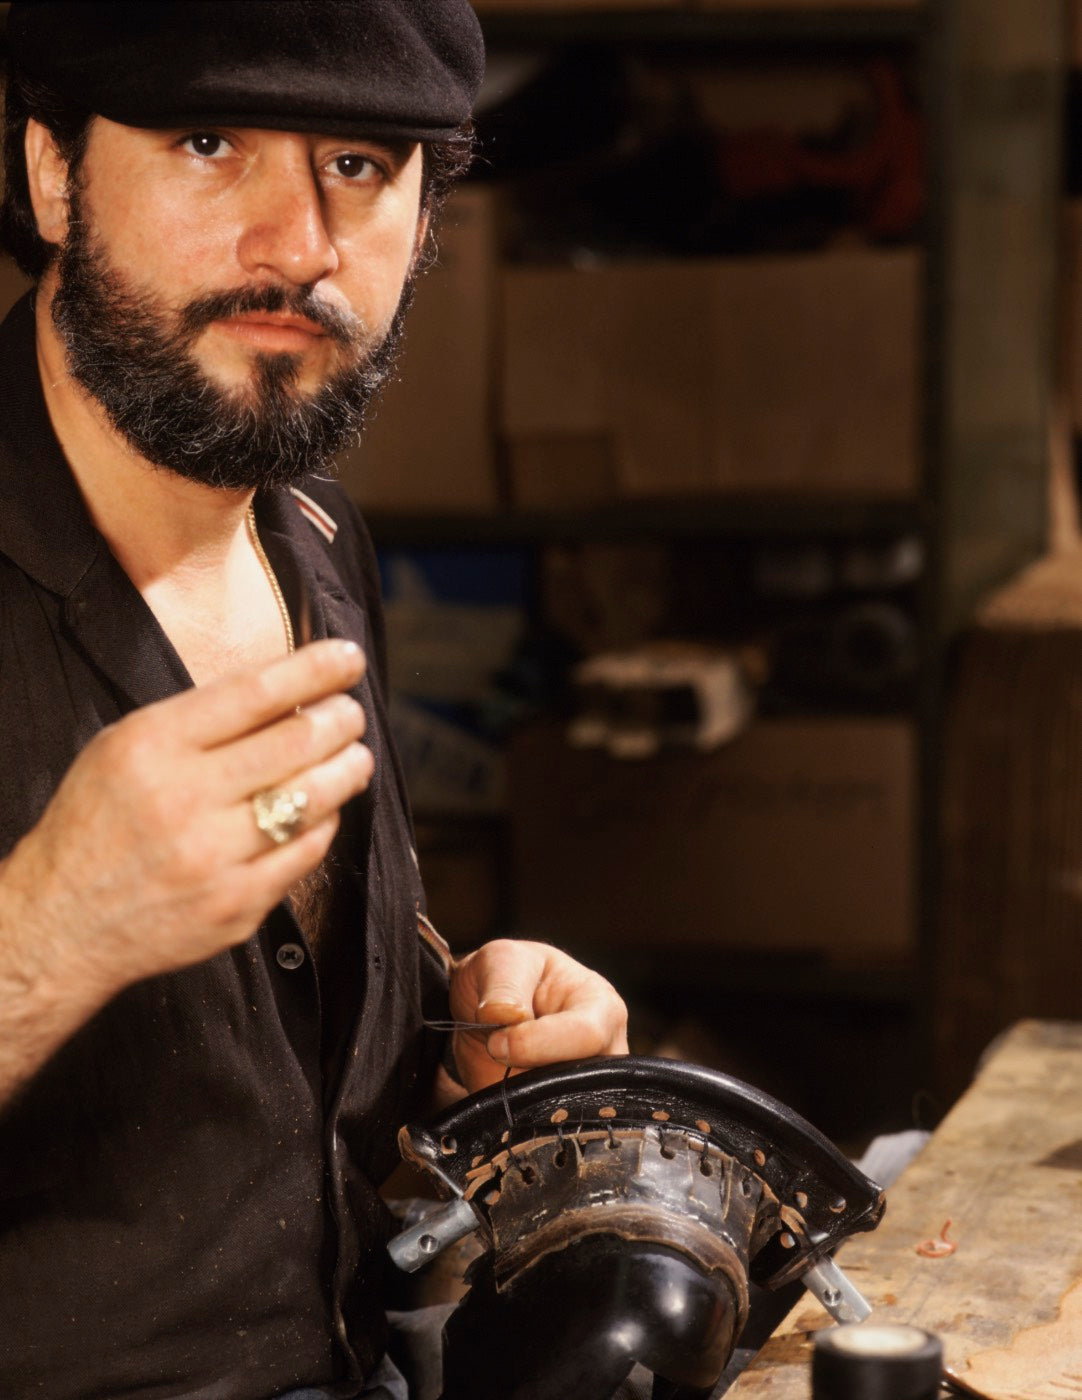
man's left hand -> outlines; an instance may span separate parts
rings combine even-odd
[[[450,981],[450,1010],[454,1020],[505,1027],[491,1032],[455,1031],[454,1054],[460,1077],[468,1092],[474,1092],[502,1078],[508,1067],[521,1069],[596,1055],[618,1055],[628,1053],[626,1005],[606,980],[556,948],[534,942],[501,939],[488,943],[455,964]]]

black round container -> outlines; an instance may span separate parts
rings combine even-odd
[[[812,1400],[936,1400],[943,1366],[942,1345],[936,1336],[919,1328],[907,1325],[865,1322],[832,1327],[819,1332],[816,1338],[812,1369]]]

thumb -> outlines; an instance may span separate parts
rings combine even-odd
[[[455,1015],[494,1027],[516,1025],[533,1018],[533,995],[538,979],[538,969],[532,965],[536,958],[529,946],[509,940],[497,940],[478,949],[457,967],[452,986],[452,1000],[457,1002],[456,991],[471,1005],[456,1005]],[[509,1051],[506,1034],[496,1030],[489,1038],[486,1048],[491,1058],[508,1064]]]
[[[485,944],[457,963],[453,969],[451,988],[453,1008],[457,1018],[497,1024],[505,1020],[515,1022],[531,1018],[535,993],[541,973],[537,951],[533,945],[503,938]]]
[[[503,1027],[520,1024],[532,1018],[532,1011],[519,1000],[498,999],[504,994],[500,993],[495,999],[483,1001],[478,1008],[478,1021],[502,1027],[487,1038],[486,1051],[492,1059],[506,1065],[511,1064],[509,1038]]]
[[[477,1021],[494,1025],[516,1024],[531,1017],[532,1013],[526,999],[513,987],[495,986],[484,995],[477,1005]]]

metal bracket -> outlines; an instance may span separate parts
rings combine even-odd
[[[444,1250],[475,1230],[480,1222],[472,1206],[462,1196],[427,1214],[419,1223],[396,1236],[388,1243],[388,1250],[394,1262],[401,1270],[411,1273],[418,1271]]]
[[[852,1323],[864,1321],[872,1312],[871,1306],[831,1257],[824,1257],[804,1272],[801,1281],[838,1323]]]

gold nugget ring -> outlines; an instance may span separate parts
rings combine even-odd
[[[252,795],[251,806],[256,826],[277,844],[284,844],[294,837],[301,826],[308,806],[308,794],[300,789],[291,789],[270,788]]]

